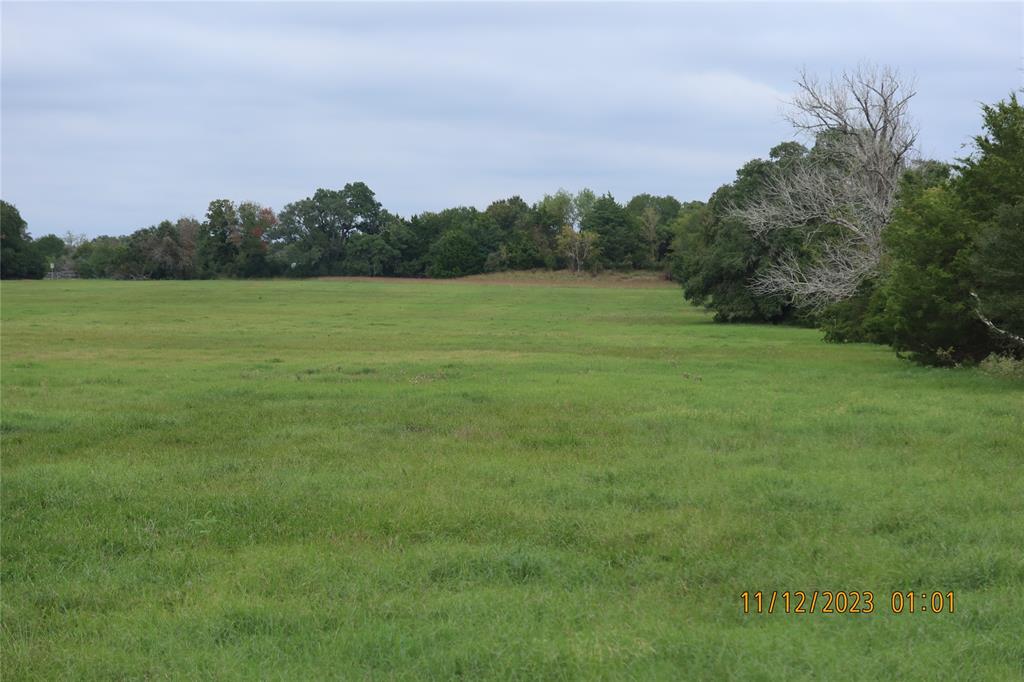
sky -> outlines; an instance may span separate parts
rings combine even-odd
[[[897,67],[918,84],[912,112],[920,127],[919,153],[947,161],[967,153],[970,139],[981,131],[980,104],[997,102],[1024,85],[1024,3],[510,3],[1,3],[0,195],[18,207],[32,234],[119,235],[178,216],[202,217],[210,199],[253,200],[276,210],[317,190],[364,180],[387,209],[404,216],[461,205],[485,207],[492,201],[518,194],[530,203],[560,188],[610,192],[623,203],[637,193],[670,194],[681,200],[704,200],[742,165],[795,135],[782,118],[800,68],[827,77],[866,61]]]

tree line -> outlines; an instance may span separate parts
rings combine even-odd
[[[637,195],[623,206],[609,194],[599,196],[587,188],[574,194],[561,189],[530,205],[518,196],[495,201],[482,211],[470,206],[412,215],[408,220],[386,210],[366,183],[352,182],[338,190],[318,189],[310,196],[288,204],[278,213],[257,203],[220,199],[210,202],[204,219],[167,220],[122,237],[104,236],[88,239],[67,235],[64,239],[51,235],[32,241],[16,208],[4,202],[3,271],[4,278],[43,277],[51,267],[89,278],[160,279],[344,275],[446,278],[506,270],[570,268],[578,272],[606,269],[666,269],[676,218],[702,204],[682,204],[671,196]]]
[[[789,323],[818,326],[830,342],[878,342],[924,364],[949,365],[978,362],[988,358],[1024,360],[1024,109],[1014,92],[1004,101],[982,107],[982,133],[972,138],[971,153],[951,163],[909,157],[917,135],[906,112],[914,90],[895,70],[863,67],[824,84],[803,73],[789,119],[800,132],[810,133],[811,147],[788,141],[771,149],[767,159],[752,160],[737,171],[735,180],[714,192],[709,201],[677,222],[669,267],[690,301],[714,311],[716,321]]]
[[[29,237],[16,207],[3,201],[0,273],[5,278],[43,277],[50,268],[84,277],[150,279],[348,275],[445,278],[508,270],[568,268],[578,273],[612,269],[654,269],[679,282],[688,301],[714,311],[716,321],[785,323],[818,326],[830,342],[882,342],[920,362],[939,365],[977,362],[993,354],[1024,360],[1024,112],[1015,92],[998,104],[982,106],[982,128],[968,156],[950,163],[911,157],[917,133],[908,114],[914,88],[892,69],[864,66],[825,83],[803,72],[788,120],[810,145],[787,140],[738,170],[734,181],[717,189],[708,200],[683,203],[670,196],[638,195],[622,205],[610,194],[558,191],[530,204],[517,196],[493,202],[484,210],[463,206],[404,218],[384,209],[368,185],[356,181],[336,190],[320,189],[276,212],[257,203],[213,200],[202,221],[191,218],[166,221],[122,237]]]

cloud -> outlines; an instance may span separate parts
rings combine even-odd
[[[978,129],[978,101],[995,101],[1020,84],[1021,8],[1015,5],[771,4],[291,4],[281,3],[3,4],[1,181],[4,198],[18,204],[35,235],[57,230],[122,233],[181,214],[202,215],[208,200],[221,197],[258,200],[278,208],[323,186],[338,186],[358,178],[368,182],[388,208],[406,214],[463,203],[483,204],[516,193],[531,201],[560,187],[609,190],[623,200],[640,191],[671,193],[684,200],[703,199],[746,161],[792,135],[779,115],[799,66],[827,74],[868,57],[917,74],[921,90],[915,105],[925,152],[945,159],[958,154],[961,142]]]

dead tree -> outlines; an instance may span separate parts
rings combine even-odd
[[[862,282],[876,274],[883,257],[882,233],[891,220],[899,180],[908,165],[918,132],[908,114],[908,105],[914,94],[913,84],[893,69],[865,65],[824,83],[802,71],[788,120],[798,132],[817,140],[814,153],[796,165],[775,169],[759,199],[731,212],[760,237],[779,230],[792,230],[800,234],[813,257],[798,257],[795,252],[784,253],[749,285],[761,295],[780,295],[805,308],[818,309],[853,296]]]

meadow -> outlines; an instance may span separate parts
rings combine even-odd
[[[1020,679],[1024,674],[1024,391],[1021,384],[966,369],[919,368],[880,346],[825,344],[816,330],[766,325],[720,325],[684,302],[677,286],[655,281],[542,281],[518,281],[64,281],[4,282],[2,289],[2,672],[5,679],[316,679]],[[744,614],[740,593],[759,591],[873,591],[874,613]],[[955,613],[891,613],[891,592],[955,592]]]

